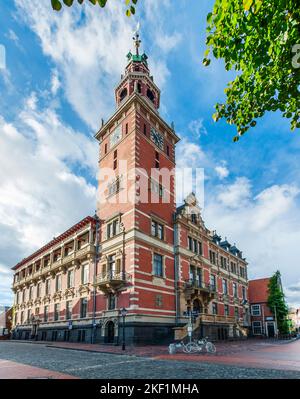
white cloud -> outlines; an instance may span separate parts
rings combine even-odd
[[[300,291],[292,291],[287,288],[294,284],[300,284],[300,280],[297,261],[300,257],[299,239],[300,235],[300,207],[298,202],[299,190],[295,185],[274,185],[266,188],[256,195],[253,194],[250,180],[244,177],[239,177],[232,184],[216,186],[214,191],[210,193],[209,199],[204,210],[204,218],[208,228],[215,229],[232,243],[236,242],[238,247],[242,250],[249,263],[248,269],[250,278],[257,278],[271,276],[278,268],[281,272],[287,299],[292,304],[300,304]]]
[[[205,127],[203,122],[203,118],[199,118],[199,119],[191,121],[188,126],[188,128],[192,133],[195,137],[195,138],[199,139],[202,135],[206,135],[207,133],[207,131]]]
[[[221,164],[215,167],[215,171],[220,179],[222,180],[229,176],[229,170],[228,170],[226,161],[222,160],[224,161],[221,161]]]
[[[60,77],[61,85],[65,92],[66,97],[74,109],[87,124],[94,129],[98,128],[102,117],[106,118],[110,115],[114,105],[114,97],[112,89],[116,84],[126,65],[126,54],[132,46],[132,37],[136,22],[135,18],[127,18],[122,7],[115,2],[109,2],[104,9],[88,6],[67,8],[58,13],[53,12],[48,3],[35,0],[29,2],[25,0],[15,0],[20,12],[20,18],[24,19],[39,38],[44,54],[51,58]],[[155,81],[162,89],[169,74],[166,62],[166,53],[175,47],[180,39],[180,34],[165,33],[163,26],[160,30],[159,41],[164,50],[160,52],[160,58],[149,56],[149,61]],[[57,79],[54,85],[52,79],[52,90],[57,90]],[[143,42],[144,47],[148,46]]]
[[[223,205],[229,208],[239,208],[246,205],[249,199],[251,186],[250,182],[247,178],[243,177],[238,177],[233,184],[225,186],[225,185],[218,187],[219,193],[217,197],[218,201]]]
[[[59,79],[58,72],[56,69],[52,72],[51,81],[51,93],[55,96],[60,88],[61,87],[61,83]]]
[[[27,98],[24,102],[25,106],[18,119],[11,123],[0,117],[0,157],[1,161],[0,178],[0,233],[1,237],[0,248],[1,299],[6,301],[10,298],[9,289],[11,282],[7,269],[55,236],[87,215],[93,212],[96,206],[96,188],[87,180],[96,176],[98,147],[96,141],[64,125],[55,112],[50,109],[37,110],[36,103]],[[76,174],[75,169],[79,167],[80,173]]]

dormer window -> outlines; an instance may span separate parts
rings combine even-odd
[[[126,97],[128,93],[127,88],[125,88],[121,91],[120,96],[120,101],[123,101],[125,97]]]
[[[197,215],[193,213],[191,215],[191,221],[196,224],[197,222]]]

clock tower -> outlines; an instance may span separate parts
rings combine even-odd
[[[119,336],[117,319],[121,308],[127,308],[126,325],[126,341],[135,343],[160,340],[172,336],[172,328],[175,324],[176,312],[174,262],[174,241],[173,216],[176,212],[175,193],[175,146],[179,139],[170,125],[163,120],[159,113],[160,91],[151,75],[145,53],[140,53],[141,42],[137,31],[134,37],[135,50],[127,54],[128,63],[125,72],[115,90],[116,112],[101,127],[95,136],[99,143],[99,191],[97,209],[97,214],[100,220],[100,247],[97,264],[97,291],[96,302],[97,316],[106,318],[107,328],[103,328],[104,333],[103,342],[116,342]]]

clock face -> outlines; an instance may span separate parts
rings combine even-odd
[[[164,139],[162,135],[153,128],[151,128],[151,139],[162,151],[164,148]]]
[[[120,141],[122,137],[122,133],[121,126],[120,124],[110,136],[110,147],[112,147]]]

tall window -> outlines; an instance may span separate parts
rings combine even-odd
[[[251,312],[252,316],[260,316],[261,314],[261,308],[260,304],[255,304],[257,305],[251,305]]]
[[[222,279],[223,294],[226,295],[228,295],[228,284],[226,279]]]
[[[87,305],[88,301],[87,298],[83,298],[81,299],[80,308],[80,317],[82,318],[86,318],[87,316]]]
[[[153,271],[155,276],[163,277],[163,259],[162,255],[158,254],[154,254],[153,259],[154,264],[153,267]]]
[[[203,242],[198,241],[198,252],[201,256],[203,254],[202,243]]]
[[[82,284],[87,284],[89,281],[89,264],[87,264],[82,266]]]
[[[240,276],[243,278],[245,278],[245,271],[244,267],[240,267]]]
[[[50,294],[50,286],[51,282],[50,279],[47,279],[45,283],[45,293],[46,295]]]
[[[246,294],[246,289],[243,285],[242,290],[242,296],[243,300],[246,300],[247,299]]]
[[[49,308],[47,304],[44,308],[44,322],[47,322],[48,320]]]
[[[224,307],[224,314],[225,316],[229,316],[229,305],[225,304]]]
[[[231,263],[231,272],[235,274],[237,273],[237,267],[236,263],[232,262]]]
[[[188,238],[188,247],[191,252],[193,249],[193,240],[189,235]]]
[[[34,287],[30,286],[29,291],[29,300],[33,299],[32,298],[33,288]]]
[[[158,223],[159,222],[153,221],[151,223],[151,235],[158,238],[162,240],[164,235],[163,232],[164,232],[164,228],[163,225]]]
[[[23,324],[24,320],[24,311],[22,311],[20,317],[20,324]]]
[[[37,285],[37,298],[40,298],[41,296],[42,286],[40,281]]]
[[[22,293],[22,302],[25,302],[26,293],[26,289],[24,289]]]
[[[222,269],[223,268],[227,270],[227,259],[225,257],[221,256],[220,259]]]
[[[209,253],[210,258],[210,262],[215,265],[216,263],[216,253],[210,250]]]
[[[239,317],[239,308],[237,307],[236,306],[234,312],[235,310],[235,318],[238,319]]]
[[[216,291],[216,276],[212,274],[210,276],[210,285],[212,290],[215,291]]]
[[[74,287],[74,270],[70,270],[68,271],[67,280],[67,288],[71,288]]]
[[[116,264],[115,255],[109,255],[108,260],[108,271],[111,277],[113,277],[116,271]]]
[[[66,302],[66,320],[68,320],[72,318],[72,301],[70,300]]]
[[[262,333],[262,328],[261,321],[254,321],[252,322],[252,326],[253,334],[256,335],[261,335]]]
[[[108,297],[108,310],[114,310],[116,306],[116,298],[114,294],[110,293]]]
[[[114,153],[113,168],[114,170],[117,169],[117,150],[115,150]]]
[[[198,253],[198,248],[197,241],[195,238],[193,241],[193,249],[194,253]]]
[[[56,284],[55,289],[56,287],[56,292],[61,290],[61,274],[60,274],[56,276]]]
[[[58,303],[54,305],[54,319],[55,321],[59,320],[60,312],[60,304]]]
[[[191,220],[193,223],[197,223],[197,215],[193,213],[191,215]]]
[[[233,294],[236,299],[238,296],[238,290],[237,283],[233,282]]]
[[[31,309],[28,309],[27,314],[27,323],[30,323],[31,321]]]
[[[116,235],[120,232],[119,219],[116,219],[111,222],[107,224],[107,238],[110,238]]]
[[[217,303],[213,302],[212,305],[212,314],[217,315],[218,313],[218,307]]]
[[[159,154],[156,150],[155,153],[155,168],[159,168]]]

